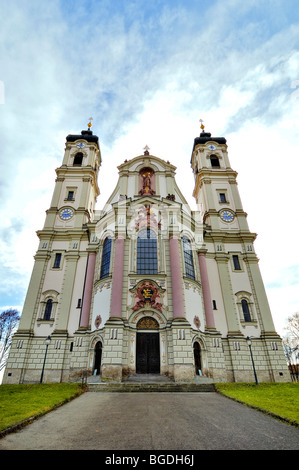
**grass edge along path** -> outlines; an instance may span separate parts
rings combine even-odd
[[[217,392],[242,404],[262,412],[270,416],[293,426],[299,427],[299,382],[288,382],[286,383],[261,383],[257,385],[253,383],[218,383],[214,384]]]
[[[78,383],[66,384],[31,384],[9,385],[0,385],[0,438],[29,424],[38,418],[76,398],[86,391],[85,387]]]
[[[36,419],[49,412],[61,406],[84,393],[87,389],[78,384],[38,384],[16,385],[0,385],[0,438],[29,424]],[[216,392],[234,400],[244,405],[255,409],[296,427],[299,427],[299,383],[289,383],[262,383],[258,385],[251,383],[214,383]]]

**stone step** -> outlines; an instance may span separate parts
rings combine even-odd
[[[124,393],[133,392],[214,392],[215,388],[213,383],[109,383],[105,383],[91,383],[87,384],[87,390],[91,392],[126,392]]]

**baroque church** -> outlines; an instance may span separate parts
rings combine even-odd
[[[99,193],[98,178],[102,159],[98,137],[91,131],[89,123],[89,129],[67,137],[62,165],[56,169],[56,180],[50,208],[46,212],[44,227],[38,232],[39,244],[18,330],[14,336],[2,383],[24,383],[45,382],[77,382],[83,374],[98,375],[101,381],[124,381],[137,374],[159,374],[179,383],[208,379],[215,382],[253,382],[255,373],[259,381],[283,382],[290,380],[280,336],[276,333],[254,247],[255,233],[250,232],[237,187],[237,172],[230,167],[226,138],[212,136],[202,128],[200,136],[195,138],[191,150],[191,170],[194,175],[194,195],[197,211],[191,210],[175,179],[176,168],[171,163],[149,153],[147,146],[143,154],[122,163],[118,168],[119,179],[116,186],[102,210],[94,210]]]

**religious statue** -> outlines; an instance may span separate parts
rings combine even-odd
[[[149,169],[145,169],[141,172],[142,180],[142,187],[139,192],[139,194],[144,195],[144,194],[148,195],[152,195],[156,193],[155,192],[152,188],[152,182],[153,170]]]

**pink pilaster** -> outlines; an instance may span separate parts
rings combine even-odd
[[[124,238],[116,238],[115,243],[115,249],[114,268],[112,282],[112,289],[111,312],[111,317],[122,317],[122,295],[123,279],[124,257]]]
[[[171,270],[172,288],[173,310],[173,314],[174,318],[185,318],[182,284],[181,271],[181,266],[179,252],[179,246],[178,239],[171,237],[170,240],[170,264]]]
[[[202,287],[203,297],[205,312],[207,328],[215,328],[214,314],[213,313],[209,282],[207,269],[206,262],[205,253],[199,252],[198,256],[199,262],[200,272]]]
[[[94,274],[95,270],[96,254],[95,252],[90,252],[88,256],[87,267],[86,277],[83,298],[82,310],[80,322],[80,327],[88,327],[89,323],[89,319],[91,303],[93,286]]]

